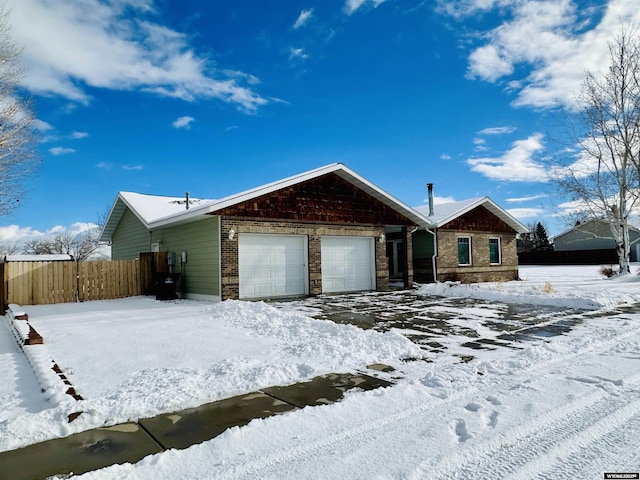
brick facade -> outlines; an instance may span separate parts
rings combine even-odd
[[[262,234],[303,235],[307,237],[308,257],[309,295],[318,295],[322,292],[321,249],[321,236],[349,236],[370,237],[374,238],[375,256],[376,290],[387,290],[389,285],[388,267],[385,247],[385,243],[378,241],[384,230],[384,226],[318,224],[305,222],[273,221],[235,217],[221,217],[221,263],[222,299],[238,299],[239,292],[238,236],[242,234]],[[228,233],[232,228],[236,233],[233,239],[229,239]]]
[[[515,233],[507,233],[441,230],[437,231],[438,241],[437,271],[439,281],[460,281],[464,283],[495,281],[510,281],[518,278],[518,260]],[[462,236],[471,237],[471,265],[465,266],[458,265],[458,239]],[[497,265],[490,263],[489,254],[489,238],[500,238],[501,252],[501,263]]]

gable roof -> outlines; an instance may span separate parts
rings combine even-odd
[[[434,214],[429,217],[429,206],[423,206],[413,208],[428,219],[428,224],[439,228],[445,225],[451,221],[480,206],[484,207],[497,217],[503,221],[518,233],[524,233],[528,231],[528,228],[499,206],[488,197],[478,197],[460,201],[437,204],[433,208]]]
[[[341,163],[335,163],[273,182],[216,200],[190,199],[187,210],[184,197],[168,197],[147,195],[129,192],[119,192],[108,217],[100,237],[102,241],[110,240],[122,216],[127,208],[131,210],[147,229],[158,228],[201,220],[208,214],[214,214],[223,209],[287,187],[295,185],[330,173],[334,173],[419,225],[429,222],[423,215],[384,191]]]
[[[570,228],[555,236],[554,240],[565,236],[574,232],[579,232],[588,235],[596,236],[599,232],[595,231],[601,228],[605,230],[600,238],[613,238],[610,232],[607,220],[601,219],[591,219],[583,222]],[[640,234],[640,229],[628,224],[629,231],[633,231]],[[593,225],[593,230],[589,230]]]

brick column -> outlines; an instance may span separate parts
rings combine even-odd
[[[379,230],[374,237],[375,260],[376,282],[376,290],[383,291],[389,290],[389,271],[388,258],[386,254],[386,241],[379,242],[379,239],[384,230]]]
[[[404,264],[403,273],[403,280],[404,288],[410,289],[412,287],[414,279],[413,261],[412,244],[412,235],[410,229],[406,227],[402,227],[402,237],[404,245],[404,257],[402,260]]]
[[[309,295],[318,295],[322,293],[322,280],[321,257],[321,244],[320,235],[314,234],[308,235],[308,264],[309,286]]]
[[[222,300],[229,299],[239,299],[239,278],[238,245],[238,232],[235,237],[230,240],[227,233],[231,227],[237,232],[239,231],[238,222],[227,220],[221,220],[221,259],[220,257],[222,275],[221,276],[221,296]]]

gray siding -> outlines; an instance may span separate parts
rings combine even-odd
[[[612,237],[606,238],[597,238],[579,231],[571,231],[560,237],[554,238],[554,250],[559,251],[589,250],[606,249],[616,248],[616,243]]]
[[[585,223],[554,238],[554,250],[561,251],[595,250],[604,249],[616,249],[616,243],[611,234],[609,225],[603,221],[591,221]],[[632,245],[640,241],[640,232],[630,227],[629,231],[630,241]]]
[[[150,239],[148,230],[128,208],[124,213],[112,237],[112,260],[118,260],[135,259],[139,257],[139,253],[150,251]]]
[[[184,280],[184,292],[189,294],[220,296],[219,229],[219,217],[208,217],[200,221],[152,231],[153,242],[162,241],[160,251],[175,252],[177,261],[175,271],[183,274]],[[183,267],[180,263],[180,256],[183,251],[187,252],[187,263]]]

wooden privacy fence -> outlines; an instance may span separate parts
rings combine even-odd
[[[94,261],[80,262],[68,261],[46,262],[9,262],[2,264],[4,272],[3,279],[3,308],[8,304],[13,303],[24,305],[48,304],[121,298],[148,294],[150,280],[141,276],[141,262],[137,260],[119,260],[117,261]]]

